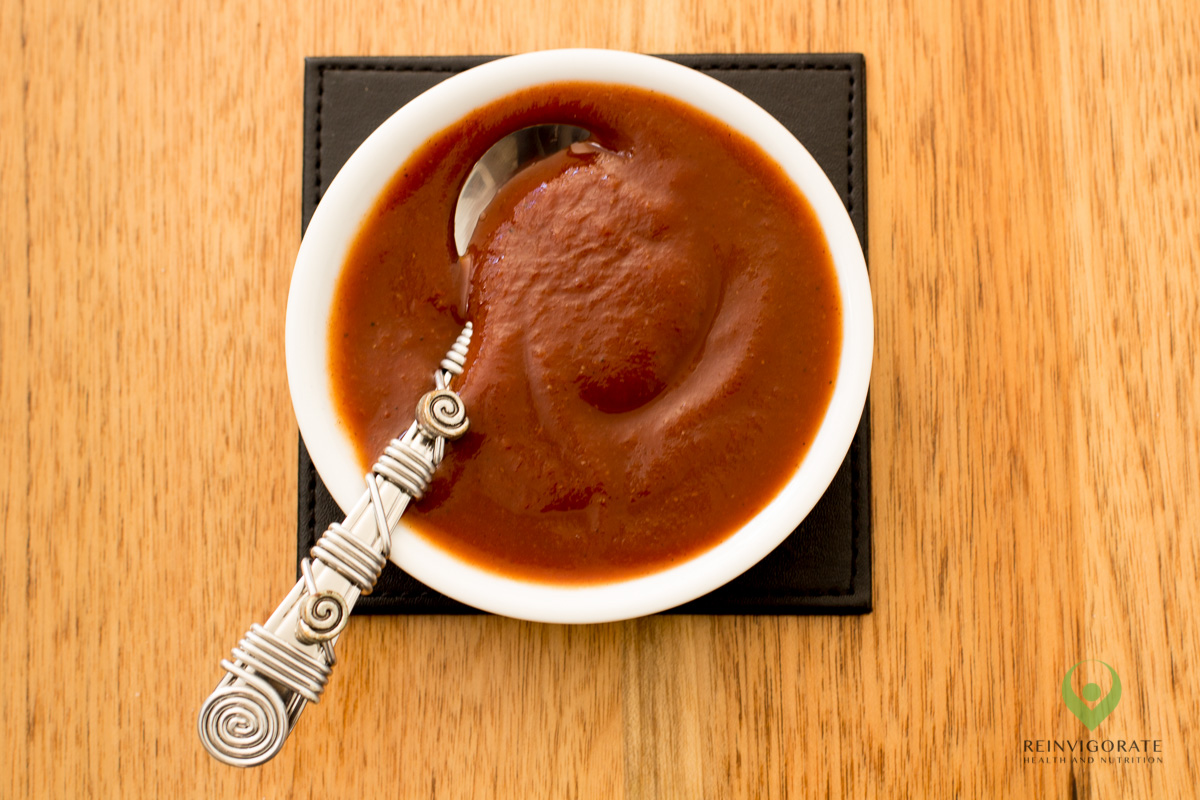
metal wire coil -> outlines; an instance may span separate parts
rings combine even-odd
[[[278,692],[265,680],[238,665],[222,662],[228,673],[202,707],[198,722],[199,735],[206,748],[225,763],[245,767],[264,763],[276,754],[289,734],[292,724],[289,712]]]
[[[336,571],[359,588],[362,594],[368,594],[376,583],[386,563],[386,557],[366,546],[353,536],[343,523],[334,522],[326,531],[310,552],[311,557],[319,560]]]
[[[406,492],[414,499],[420,499],[423,495],[433,477],[436,466],[431,460],[428,449],[416,446],[409,442],[406,437],[392,440],[373,468],[374,473],[382,476]]]
[[[440,368],[454,375],[462,374],[465,361],[473,331],[473,326],[472,322],[467,322],[464,328],[446,355],[440,363]]]
[[[258,624],[254,624],[246,636],[232,652],[234,659],[251,668],[257,673],[295,692],[311,702],[318,702],[331,673],[331,668]],[[226,660],[220,665],[229,671],[234,665]]]

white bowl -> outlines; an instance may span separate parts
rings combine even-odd
[[[791,533],[824,493],[847,453],[864,408],[872,359],[873,323],[871,295],[861,246],[840,197],[810,154],[777,120],[740,93],[701,73],[658,58],[622,52],[580,49],[537,52],[497,60],[451,77],[410,102],[381,125],[353,154],[326,191],[309,225],[297,257],[287,308],[286,357],[290,390],[302,436],[320,476],[343,509],[350,509],[363,494],[362,472],[353,445],[335,413],[328,367],[328,330],[333,294],[349,245],[385,187],[414,150],[477,107],[532,85],[572,80],[619,84],[652,89],[686,102],[746,135],[776,160],[811,204],[827,238],[837,276],[843,311],[843,344],[835,387],[827,413],[809,450],[790,481],[753,519],[717,546],[675,567],[643,577],[599,585],[561,586],[511,579],[464,562],[403,525],[394,535],[391,559],[409,574],[437,591],[479,609],[528,620],[567,623],[600,622],[631,618],[661,611],[702,596],[740,574],[767,555]]]

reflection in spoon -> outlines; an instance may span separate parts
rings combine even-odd
[[[454,242],[459,257],[464,256],[480,217],[502,186],[522,168],[532,162],[553,154],[589,138],[592,134],[586,129],[564,124],[548,124],[524,128],[507,135],[487,150],[470,171],[459,194],[454,216]]]

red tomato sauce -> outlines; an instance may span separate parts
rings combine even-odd
[[[796,470],[817,431],[832,394],[841,347],[841,304],[828,247],[809,203],[758,146],[701,112],[659,94],[627,87],[566,83],[514,94],[476,112],[426,142],[393,179],[352,245],[337,290],[329,337],[337,409],[357,448],[365,472],[390,439],[408,427],[418,397],[430,388],[432,372],[466,320],[474,320],[475,334],[464,374],[455,381],[471,420],[470,433],[450,446],[427,495],[405,515],[424,537],[475,564],[513,577],[577,585],[624,579],[670,567],[720,543],[770,502]],[[504,188],[481,221],[462,265],[451,241],[455,201],[469,169],[491,144],[513,130],[550,121],[587,127],[603,150],[564,151],[521,172]]]

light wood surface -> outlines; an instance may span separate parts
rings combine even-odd
[[[0,797],[585,797],[1191,797],[1200,781],[1200,398],[1197,253],[1200,242],[1200,17],[1190,2],[819,2],[527,2],[519,14],[496,2],[13,2],[0,3],[0,297],[0,584],[3,602]],[[862,618],[658,618],[576,629],[489,618],[356,619],[339,646],[341,662],[321,705],[309,708],[282,755],[265,767],[241,772],[213,762],[197,742],[195,716],[236,638],[273,608],[293,581],[296,436],[281,345],[286,295],[299,237],[303,56],[504,53],[571,44],[654,52],[864,52],[867,68],[870,259],[878,325],[872,396],[876,611]],[[1113,664],[1125,687],[1119,707],[1092,735],[1066,710],[1059,692],[1064,672],[1082,658]],[[1025,763],[1025,740],[1160,739],[1162,764]]]

